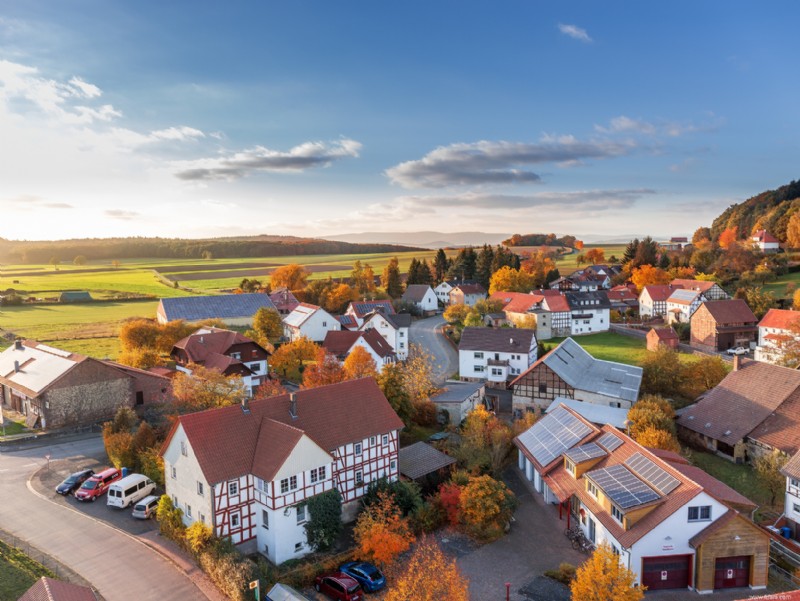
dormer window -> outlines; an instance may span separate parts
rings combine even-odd
[[[241,353],[239,352],[232,352],[229,356],[233,359],[240,360],[241,358]]]
[[[616,506],[612,504],[611,507],[611,513],[612,515],[618,522],[623,523],[624,516],[620,509]]]
[[[598,496],[598,490],[596,486],[592,482],[587,480],[587,490],[593,497],[597,498]]]
[[[574,477],[576,470],[575,465],[570,459],[566,458],[565,459],[565,466],[566,470],[572,474]]]

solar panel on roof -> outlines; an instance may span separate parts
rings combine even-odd
[[[594,443],[588,443],[571,449],[564,454],[576,464],[607,455],[606,451]]]
[[[519,436],[520,441],[529,451],[541,466],[547,466],[565,451],[573,446],[592,431],[591,427],[584,423],[564,407],[558,407],[540,420],[524,433]]]
[[[659,499],[660,495],[644,483],[623,465],[619,464],[597,470],[586,474],[606,495],[611,501],[623,510]]]
[[[619,437],[608,431],[595,441],[605,449],[610,452],[614,451],[614,450],[620,446],[623,442]]]
[[[668,494],[680,484],[679,480],[671,475],[652,461],[640,453],[636,453],[626,460],[625,464],[635,473],[654,488],[664,495]]]

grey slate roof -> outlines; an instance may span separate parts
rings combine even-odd
[[[561,397],[557,397],[545,411],[546,413],[562,404],[569,408],[591,423],[599,425],[604,425],[608,424],[620,430],[624,431],[626,427],[628,409],[620,408],[586,402],[574,399],[569,399]]]
[[[634,402],[637,400],[642,377],[642,368],[614,362],[596,359],[571,338],[567,338],[541,360],[569,385],[578,389],[596,392],[604,395]]]
[[[447,382],[438,394],[430,399],[435,403],[461,402],[470,397],[480,389],[486,385],[483,381],[477,382]]]
[[[426,443],[422,442],[417,442],[407,447],[401,448],[398,453],[399,463],[399,470],[401,474],[413,480],[435,472],[450,465],[454,464],[456,460]]]
[[[427,291],[432,289],[428,284],[409,284],[401,297],[402,300],[418,303],[423,300]]]
[[[528,353],[532,345],[536,344],[534,329],[468,327],[463,329],[458,351],[467,350],[512,353]]]
[[[607,294],[603,291],[572,292],[565,292],[564,297],[565,295],[571,311],[579,311],[585,309],[606,309],[610,308],[610,303]]]
[[[276,309],[273,303],[267,294],[261,293],[249,293],[245,294],[233,294],[213,296],[198,296],[174,298],[162,298],[159,303],[168,322],[180,319],[187,321],[197,321],[214,318],[225,319],[253,317],[260,307]]]

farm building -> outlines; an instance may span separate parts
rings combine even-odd
[[[656,351],[661,347],[665,347],[673,349],[677,349],[679,344],[679,338],[676,332],[670,327],[665,328],[653,328],[647,333],[646,337],[647,349],[650,351]]]
[[[176,320],[182,320],[188,322],[196,322],[211,319],[219,319],[229,326],[252,326],[255,313],[261,308],[276,309],[268,294],[260,293],[248,293],[246,294],[233,294],[210,296],[197,296],[160,299],[157,311],[157,318],[159,323],[165,323]]]
[[[60,294],[59,298],[59,302],[64,303],[78,303],[91,302],[94,300],[88,291],[65,291]]]

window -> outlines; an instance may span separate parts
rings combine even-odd
[[[498,376],[502,375],[502,370],[499,368],[493,368],[492,367],[491,372],[493,376]]]
[[[383,435],[382,438],[382,444],[387,446],[389,438],[388,435]]]
[[[800,514],[800,504],[794,503],[793,504],[793,511],[796,513]]]
[[[289,477],[289,486],[290,490],[294,490],[297,489],[297,477],[294,475]]]
[[[186,442],[185,441],[181,441],[180,443],[181,453],[183,456],[187,456],[188,455]]]
[[[796,488],[800,487],[800,481],[799,483],[797,479],[792,478],[791,480],[790,478],[790,484],[791,486]]]
[[[234,512],[236,513],[232,513],[230,517],[231,521],[231,528],[239,528],[240,526],[240,513],[238,512]]]
[[[484,353],[482,352],[474,352],[474,358],[477,359],[483,359],[484,357]]]
[[[400,349],[404,349],[405,348],[405,344],[404,342],[400,342],[399,347]]]
[[[474,372],[484,372],[485,370],[485,366],[479,365],[475,365],[474,368]]]
[[[187,517],[192,518],[192,510],[191,505],[188,505],[187,503],[186,510]]]
[[[322,327],[327,327],[327,322],[325,321],[322,322]]]
[[[393,472],[396,468],[396,461],[394,460],[392,460],[390,464],[390,468]]]
[[[199,516],[199,520],[201,523],[205,523],[205,518],[204,514],[200,513]]]
[[[357,455],[361,455],[362,453],[362,443],[355,443],[354,448],[354,453]]]
[[[312,484],[325,479],[326,475],[326,467],[325,466],[318,468],[310,470],[310,481]]]
[[[176,495],[173,495],[172,499],[173,501],[173,506],[178,509],[179,505],[178,499]]]
[[[240,360],[241,358],[241,353],[237,352],[232,352],[230,356],[233,359]]]
[[[267,481],[256,478],[256,487],[262,491],[266,493],[270,492],[269,491],[269,485]]]
[[[238,482],[229,482],[228,485],[228,494],[232,496],[238,494]]]
[[[590,494],[596,498],[597,498],[598,494],[598,490],[595,485],[591,482],[587,480],[587,489]]]
[[[542,394],[546,394],[547,392],[547,384],[545,383],[539,383],[538,388],[539,393]]]
[[[612,516],[618,520],[621,524],[623,521],[623,515],[620,509],[619,509],[614,505],[612,503],[611,510]]]
[[[306,509],[304,505],[300,505],[302,506],[297,506],[296,511],[297,525],[305,523],[306,519]]]
[[[303,543],[301,542],[299,542],[295,544],[295,551],[296,553],[301,552],[303,548]]]
[[[575,466],[573,462],[569,459],[565,458],[565,467],[567,471],[574,475],[575,473]]]
[[[262,525],[265,529],[269,530],[269,514],[267,510],[262,510]]]
[[[197,494],[200,496],[204,496],[204,485],[201,481],[197,481]]]
[[[711,521],[711,506],[695,506],[688,508],[688,522],[701,521]]]
[[[321,467],[317,469],[318,473],[319,480],[323,480],[327,477],[326,474],[326,466],[321,466]]]
[[[280,490],[281,494],[285,494],[288,492],[289,488],[289,482],[288,478],[285,478],[280,481]]]
[[[370,438],[370,446],[375,446],[376,442],[376,438],[377,437],[373,436],[371,437]]]
[[[363,474],[361,470],[355,472],[355,482],[356,486],[359,486],[363,484]]]
[[[399,337],[402,338],[403,338],[405,333],[401,331],[399,333]],[[404,344],[401,344],[401,348],[403,345]]]

